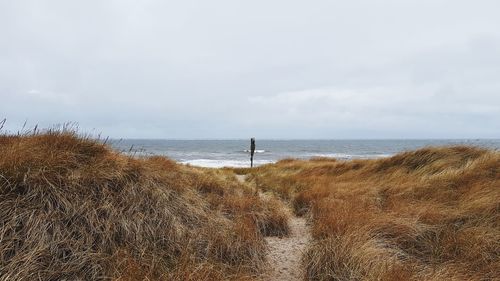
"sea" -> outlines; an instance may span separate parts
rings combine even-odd
[[[400,152],[431,146],[440,146],[463,145],[482,147],[496,150],[500,150],[500,139],[418,140],[263,140],[257,139],[254,160],[255,166],[271,163],[287,158],[306,159],[317,157],[329,157],[342,160],[357,159],[368,159],[389,157]],[[181,163],[196,166],[219,168],[220,167],[250,167],[250,139],[246,140],[172,140],[150,139],[122,139],[111,141],[111,145],[117,150],[135,156],[165,156]]]

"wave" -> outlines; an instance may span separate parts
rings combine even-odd
[[[179,161],[183,164],[188,164],[194,166],[213,168],[231,167],[235,168],[242,167],[250,167],[250,160],[225,160],[203,159],[194,159],[192,160]],[[276,161],[268,160],[254,160],[254,166],[258,166],[266,164],[274,163]]]
[[[215,168],[230,167],[236,168],[245,167],[250,167],[250,160],[232,160],[210,159],[205,159],[196,159],[180,161],[179,163],[184,164],[201,167]],[[309,158],[318,157],[322,157],[333,158],[342,160],[361,159],[371,159],[384,158],[393,156],[393,154],[356,154],[334,153],[327,153],[323,154],[311,154]],[[254,166],[258,166],[273,163],[280,159],[275,160],[254,160]]]
[[[267,151],[265,150],[255,150],[255,153],[264,153]],[[243,151],[243,152],[250,153],[250,150],[248,149],[244,150]]]
[[[335,153],[328,153],[324,154],[314,154],[310,156],[313,157],[322,157],[340,159],[348,160],[351,159],[370,159],[385,158],[393,156],[393,154],[355,154]]]

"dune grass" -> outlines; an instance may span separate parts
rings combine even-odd
[[[263,237],[269,235],[286,235],[288,227],[286,215],[278,203],[261,200],[248,185],[239,183],[232,173],[184,166],[162,157],[134,158],[114,151],[101,142],[81,136],[69,130],[51,130],[40,133],[0,136],[0,280],[92,280],[101,279],[126,280],[253,280],[265,265],[266,244]]]
[[[181,165],[162,157],[131,157],[115,151],[99,141],[80,136],[69,130],[50,130],[43,132],[0,136],[0,280],[73,280],[78,279],[147,280],[256,280],[266,264],[265,256],[267,249],[264,236],[283,236],[288,234],[288,218],[280,200],[259,197],[251,183],[256,183],[261,191],[272,192],[291,205],[295,214],[310,219],[313,241],[302,258],[306,280],[498,280],[500,273],[500,152],[470,147],[427,148],[399,154],[386,159],[342,161],[319,157],[308,161],[290,159],[252,169],[205,169]],[[248,174],[248,184],[238,182],[234,174]]]
[[[428,148],[402,153],[386,159],[368,160],[337,161],[333,159],[319,158],[306,161],[289,159],[253,169],[235,169],[236,173],[248,173],[250,178],[258,183],[262,190],[274,192],[282,198],[289,201],[297,215],[311,218],[313,241],[303,258],[307,280],[499,280],[500,270],[500,152],[476,148],[459,146],[454,147]]]

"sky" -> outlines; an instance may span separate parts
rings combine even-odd
[[[286,0],[244,1],[92,0],[78,1],[56,0],[0,0],[0,119],[7,118],[3,131],[16,132],[27,122],[28,126],[48,127],[67,122],[77,122],[82,132],[120,138],[226,139],[251,137],[277,139],[333,139],[500,138],[500,1],[496,0],[322,0],[306,1]]]

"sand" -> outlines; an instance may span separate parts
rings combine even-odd
[[[304,218],[293,217],[290,219],[291,235],[288,237],[281,238],[273,237],[267,237],[266,240],[268,242],[269,248],[267,259],[270,266],[268,270],[264,275],[262,279],[265,280],[287,281],[292,280],[304,280],[301,263],[302,254],[310,240],[310,236],[309,229]]]
[[[269,250],[267,256],[268,268],[261,278],[264,281],[286,281],[303,280],[303,273],[301,263],[301,257],[311,239],[310,232],[305,219],[295,216],[289,208],[290,218],[289,224],[291,229],[290,236],[281,238],[277,237],[265,237],[269,247]],[[237,179],[243,183],[245,180],[245,175],[236,175]]]

